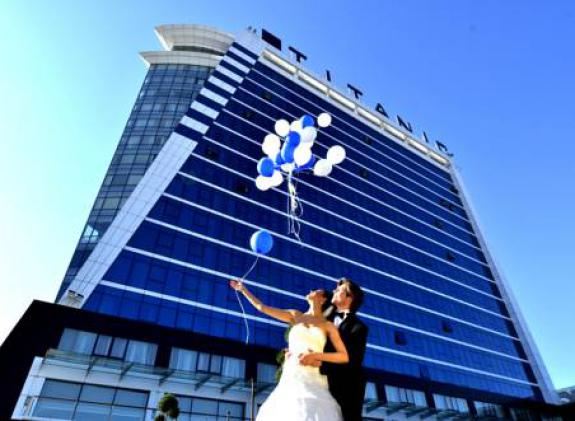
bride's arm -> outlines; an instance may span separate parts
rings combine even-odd
[[[295,318],[299,313],[297,310],[288,310],[280,309],[268,306],[264,304],[247,289],[243,283],[237,280],[230,280],[230,286],[237,291],[242,293],[251,304],[259,311],[271,317],[290,324],[294,324]]]
[[[326,322],[326,331],[335,349],[335,352],[329,352],[311,353],[305,354],[300,357],[300,363],[303,365],[315,365],[313,361],[318,361],[341,364],[348,363],[349,357],[345,346],[342,340],[338,330],[332,322]]]

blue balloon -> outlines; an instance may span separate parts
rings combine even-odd
[[[302,128],[309,127],[307,126],[311,126],[313,127],[315,123],[314,120],[314,118],[310,115],[305,114],[301,119],[301,124]]]
[[[313,168],[314,165],[316,161],[316,157],[313,155],[312,155],[308,162],[298,168],[301,170],[305,170]]]
[[[261,254],[266,254],[272,249],[273,245],[273,238],[271,234],[265,229],[261,229],[252,234],[250,241],[250,246],[252,250],[256,253]]]
[[[295,147],[292,147],[287,141],[283,146],[281,150],[281,157],[284,161],[284,163],[291,163],[294,161],[294,157]]]
[[[257,165],[257,170],[259,174],[266,177],[270,177],[273,175],[274,169],[274,161],[271,159],[266,157],[261,159],[260,160]]]
[[[282,157],[281,152],[278,152],[274,160],[276,166],[280,166],[285,163],[285,162]]]
[[[301,138],[300,134],[296,132],[292,131],[291,130],[288,134],[286,142],[288,144],[294,149],[300,144]]]

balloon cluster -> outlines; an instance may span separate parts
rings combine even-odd
[[[341,163],[345,158],[346,154],[344,148],[338,145],[330,147],[325,159],[316,159],[312,152],[312,148],[318,132],[314,118],[310,115],[305,115],[291,123],[284,119],[277,120],[274,127],[275,133],[270,133],[266,135],[262,143],[262,150],[267,156],[260,159],[257,165],[258,176],[255,181],[257,188],[264,191],[282,184],[284,177],[307,170],[313,170],[314,175],[322,177],[328,177],[334,166]],[[331,124],[331,115],[322,112],[317,119],[317,127],[324,128]]]
[[[330,126],[332,118],[328,113],[321,113],[317,118],[317,123],[311,115],[305,115],[291,123],[284,119],[276,120],[274,127],[275,133],[270,133],[265,136],[262,145],[262,150],[267,156],[259,160],[257,166],[258,175],[255,182],[258,189],[263,191],[282,185],[285,176],[287,182],[289,198],[286,214],[289,226],[288,232],[301,241],[299,233],[300,229],[299,219],[303,212],[302,207],[297,195],[294,177],[297,173],[308,170],[313,170],[313,174],[320,177],[328,177],[332,171],[333,166],[342,163],[346,156],[345,149],[341,146],[337,145],[330,147],[327,152],[326,158],[318,159],[313,155],[312,150],[319,128],[324,128]],[[265,255],[271,251],[274,241],[270,232],[264,229],[260,229],[252,234],[250,241],[250,248],[256,255],[255,260],[249,269],[240,279],[244,279],[254,270],[261,255]],[[239,295],[236,289],[236,296],[244,317],[244,321],[246,329],[246,345],[249,341],[249,327],[246,314]]]

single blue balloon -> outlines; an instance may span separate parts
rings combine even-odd
[[[301,124],[302,128],[308,127],[311,126],[313,127],[315,123],[314,119],[311,115],[305,114],[301,119]]]
[[[274,160],[276,166],[280,166],[285,163],[285,162],[282,157],[281,152],[282,151],[278,152]]]
[[[314,165],[316,161],[316,159],[314,155],[312,155],[308,162],[298,168],[301,170],[305,170],[313,168]]]
[[[273,238],[271,234],[265,229],[261,229],[252,234],[250,241],[250,246],[252,250],[256,253],[261,254],[266,254],[272,249],[273,245]]]
[[[274,169],[274,161],[267,157],[260,159],[260,160],[257,165],[257,170],[259,174],[266,177],[270,177],[273,175]]]
[[[281,150],[281,158],[283,159],[284,163],[291,163],[294,161],[294,157],[295,147],[292,147],[287,141],[283,146]]]
[[[290,131],[288,134],[286,142],[288,144],[294,149],[300,144],[301,138],[300,134],[294,131]]]

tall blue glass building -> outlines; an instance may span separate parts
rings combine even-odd
[[[85,312],[111,316],[117,325],[133,323],[191,338],[188,344],[175,346],[130,339],[130,328],[124,329],[124,348],[116,348],[116,336],[99,331],[105,324],[65,327],[46,359],[67,361],[62,355],[84,355],[91,370],[109,360],[118,362],[122,375],[115,382],[114,394],[126,387],[136,393],[154,393],[186,378],[195,386],[177,393],[185,400],[204,399],[212,403],[209,419],[225,419],[217,405],[229,405],[233,419],[247,419],[270,388],[274,352],[285,347],[285,326],[247,308],[250,337],[245,345],[246,329],[240,308],[227,280],[242,275],[256,257],[247,244],[252,232],[263,227],[274,235],[275,245],[245,281],[264,302],[282,308],[305,308],[304,295],[312,288],[334,288],[337,278],[347,275],[362,286],[367,296],[359,314],[370,329],[364,366],[369,379],[364,414],[367,419],[448,418],[539,419],[528,408],[557,402],[554,390],[518,308],[485,243],[451,157],[398,126],[381,113],[366,107],[282,52],[277,42],[266,42],[251,28],[234,37],[209,28],[192,25],[168,25],[156,29],[166,51],[143,53],[149,69],[56,301]],[[323,157],[330,146],[343,145],[348,157],[327,179],[300,174],[297,190],[304,210],[301,220],[301,242],[287,234],[285,185],[262,192],[254,184],[262,140],[280,117],[292,121],[306,114],[316,116],[325,111],[332,116],[332,125],[319,131],[313,151]],[[87,387],[85,380],[49,377],[39,359],[27,378],[43,378],[42,385],[18,400],[21,415],[63,403],[52,391]],[[152,388],[143,380],[123,386],[122,380],[137,373],[160,376]],[[240,385],[254,377],[250,400]],[[25,397],[33,397],[36,406],[25,408]],[[222,401],[227,390],[236,393]]]

